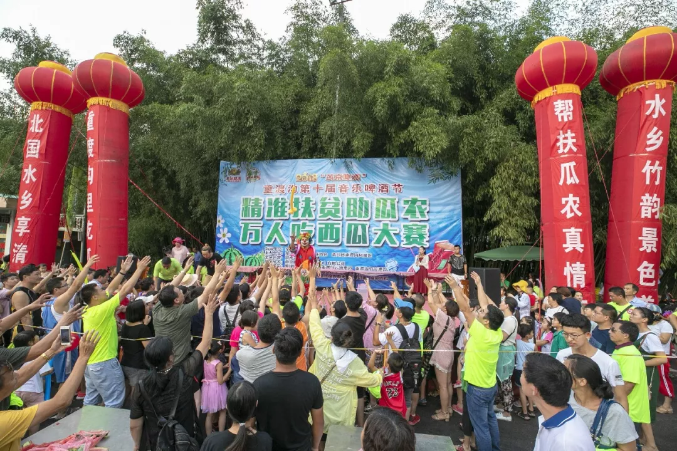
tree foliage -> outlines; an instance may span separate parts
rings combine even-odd
[[[276,41],[265,39],[252,23],[242,17],[240,0],[198,0],[197,41],[175,54],[166,54],[142,34],[121,33],[113,41],[117,51],[143,79],[147,94],[143,103],[132,110],[130,126],[130,179],[203,242],[214,242],[219,162],[307,158],[409,158],[412,167],[430,166],[437,180],[462,172],[465,248],[469,254],[499,245],[532,244],[539,240],[539,186],[534,116],[529,104],[516,95],[514,71],[542,40],[561,33],[588,43],[598,51],[600,63],[640,27],[655,24],[677,26],[676,4],[668,0],[534,0],[522,11],[510,0],[429,0],[421,16],[403,15],[392,25],[389,39],[375,40],[360,36],[343,4],[331,9],[325,0],[296,0],[288,11],[290,18],[284,37]],[[583,91],[598,280],[602,278],[616,109],[614,100],[594,81]],[[130,187],[130,249],[154,254],[176,234],[186,235],[135,187]],[[1,192],[17,192],[22,152],[11,154],[14,143],[24,139],[26,108],[8,88],[0,98],[0,161],[8,161],[0,183]],[[33,29],[3,29],[0,38],[15,48],[11,57],[0,59],[0,73],[11,80],[21,68],[49,58],[73,67],[69,54]],[[664,233],[677,233],[677,183],[670,176],[667,180]],[[76,140],[82,129],[82,118],[76,117],[68,175],[86,166],[84,151]],[[664,267],[677,265],[677,243],[664,239]],[[675,168],[677,127],[671,127],[670,168]]]

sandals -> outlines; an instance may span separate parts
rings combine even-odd
[[[439,412],[432,416],[432,419],[438,421],[442,421],[449,422],[450,416],[451,415],[447,412],[445,413],[443,412]]]
[[[516,414],[517,416],[526,421],[529,421],[531,418],[528,413],[526,414],[521,411],[518,411]]]
[[[662,414],[671,414],[673,413],[673,409],[671,407],[669,408],[663,408],[663,406],[660,406],[656,408],[656,412]]]
[[[529,417],[534,418],[538,417],[537,416],[534,410],[529,410],[528,413]]]
[[[446,413],[441,409],[437,409],[435,412],[435,414],[439,414]],[[448,413],[451,417],[453,411],[451,407],[448,409]]]

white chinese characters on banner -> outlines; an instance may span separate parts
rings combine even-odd
[[[584,245],[582,242],[581,235],[583,229],[573,227],[568,229],[564,229],[563,231],[565,235],[565,243],[562,245],[566,253],[567,253],[573,250],[576,250],[583,253]]]
[[[575,171],[576,164],[575,160],[570,162],[560,164],[560,177],[559,184],[560,186],[566,183],[566,185],[578,184],[579,180]]]
[[[35,168],[30,164],[29,163],[28,167],[23,170],[23,176],[22,181],[27,184],[29,184],[37,181],[35,174],[37,171],[37,167]]]
[[[33,200],[33,196],[31,192],[25,189],[21,196],[20,201],[19,210],[24,210],[31,206]]]
[[[660,94],[656,93],[654,100],[648,100],[645,102],[649,107],[644,115],[651,115],[652,119],[656,119],[660,116],[665,116],[666,112],[663,106],[665,104],[666,100],[660,97]]]
[[[30,139],[26,141],[26,153],[25,158],[39,158],[40,147],[41,143],[39,139]]]
[[[88,158],[90,158],[94,157],[94,139],[92,138],[88,138],[87,141],[87,148]]]
[[[564,269],[564,274],[567,279],[567,286],[574,288],[585,288],[585,279],[586,271],[584,263],[577,262],[573,263],[567,262]]]
[[[567,154],[570,150],[575,153],[578,150],[575,145],[577,141],[576,136],[571,130],[567,130],[565,134],[561,129],[558,136],[557,146],[559,154]]]
[[[90,110],[87,115],[87,131],[93,131],[94,129],[94,118],[95,114],[94,111]]]
[[[31,217],[21,216],[16,219],[16,226],[15,231],[21,238],[25,234],[26,234],[30,233],[29,224],[30,226]]]
[[[28,248],[27,244],[19,243],[15,243],[12,250],[13,256],[12,261],[22,264],[26,264],[26,256],[28,252]]]
[[[29,130],[32,133],[42,133],[44,130],[44,126],[42,125],[44,121],[45,120],[41,118],[39,113],[35,113],[37,114],[34,114],[30,121],[30,125]]]
[[[565,214],[567,219],[569,219],[575,216],[583,216],[579,209],[580,203],[580,197],[575,197],[570,193],[568,197],[562,198],[562,204],[565,207],[559,213]]]
[[[88,193],[87,196],[87,204],[86,209],[87,213],[92,213],[94,212],[93,207],[93,195],[92,193]]]
[[[642,227],[642,234],[639,238],[641,245],[639,250],[643,252],[652,253],[657,252],[657,247],[658,237],[657,228],[653,227]]]
[[[646,180],[645,184],[648,185],[651,183],[652,174],[656,174],[655,179],[655,185],[659,185],[661,177],[661,172],[663,168],[660,164],[660,160],[656,160],[652,166],[652,161],[648,160],[645,165],[641,172],[645,174]]]
[[[554,112],[557,117],[559,122],[566,122],[573,119],[573,101],[569,99],[561,99],[553,102]]]
[[[647,134],[646,144],[646,148],[645,150],[649,152],[654,151],[662,145],[663,141],[663,131],[658,129],[655,125],[652,130]]]
[[[639,285],[649,287],[653,287],[655,284],[656,272],[654,268],[654,264],[649,263],[645,261],[636,269],[639,273]]]
[[[92,166],[88,166],[88,184],[91,185],[93,184],[94,180],[94,169]]]
[[[643,219],[659,219],[660,204],[660,200],[656,194],[652,196],[648,193],[642,196],[640,203],[640,217]]]

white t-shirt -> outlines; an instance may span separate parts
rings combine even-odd
[[[534,451],[595,451],[595,447],[592,441],[588,426],[585,423],[575,412],[571,406],[567,405],[566,409],[556,414],[547,420],[542,416],[538,417],[539,429],[535,444]]]
[[[660,334],[666,333],[673,334],[674,330],[671,324],[666,320],[662,320],[657,323],[648,326],[650,330],[654,333],[659,336],[660,341]],[[664,352],[668,355],[670,355],[670,340],[666,343],[662,343]]]
[[[567,310],[564,306],[560,305],[558,307],[552,308],[548,308],[546,311],[545,316],[549,318],[553,318],[555,313],[562,312],[566,314],[570,313]]]
[[[531,305],[529,296],[525,293],[519,293],[515,299],[517,302],[517,309],[519,312],[521,319],[530,315],[530,309]]]
[[[508,346],[515,345],[516,343],[517,330],[518,324],[516,316],[506,316],[501,326],[501,330],[507,334],[509,334],[507,338],[501,343],[504,346]]]
[[[34,393],[44,393],[43,381],[42,376],[51,372],[52,368],[48,362],[40,369],[40,371],[34,375],[23,384],[17,391],[27,392]]]
[[[640,341],[646,336],[642,343],[641,348],[646,352],[650,354],[654,354],[657,352],[664,352],[663,346],[658,337],[655,333],[651,332],[645,332],[638,335],[638,340]]]
[[[224,311],[227,313],[229,321],[232,325],[237,326],[240,319],[239,313],[236,320],[235,316],[239,308],[240,303],[234,304],[236,305],[231,305],[226,302],[220,307],[218,316],[220,320],[221,326],[222,331],[226,329],[227,323]]]
[[[398,349],[399,348],[403,340],[403,338],[396,326],[391,326],[383,333],[379,333],[379,340],[381,344],[385,346],[388,342],[386,337],[386,333],[393,331],[393,335],[392,339]],[[416,326],[413,322],[404,327],[409,337],[412,337],[415,331]],[[422,343],[422,331],[419,326],[419,335],[418,340]]]
[[[624,383],[618,362],[601,350],[597,350],[597,352],[590,358],[597,363],[601,371],[602,375],[609,383],[613,387],[624,385]],[[567,357],[573,354],[571,347],[559,351],[556,357],[560,362],[564,363]]]

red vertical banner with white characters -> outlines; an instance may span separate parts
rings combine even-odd
[[[36,109],[32,108],[28,120],[28,129],[23,151],[24,160],[18,196],[17,209],[12,236],[12,244],[10,252],[10,267],[13,272],[30,263],[38,264],[43,263],[49,264],[54,262],[64,180],[65,166],[68,154],[69,137],[72,121],[71,117],[50,109]]]
[[[640,289],[638,296],[649,302],[658,303],[658,285],[661,256],[661,228],[660,212],[665,200],[665,181],[667,165],[667,156],[673,89],[673,85],[659,87],[654,83],[647,84],[622,95],[618,102],[617,122],[613,164],[608,232],[605,286],[622,286],[629,282],[637,284]]]
[[[540,101],[534,106],[537,130],[541,180],[541,204],[543,235],[546,265],[546,279],[548,286],[568,286],[582,292],[585,300],[594,299],[594,272],[588,174],[586,152],[580,95],[572,92],[550,96]]]
[[[86,211],[87,215],[86,232],[87,258],[97,254],[106,265],[115,264],[118,256],[127,255],[128,230],[127,225],[128,197],[128,156],[129,138],[127,113],[102,105],[91,105],[86,114],[87,126],[87,154],[88,158]]]

